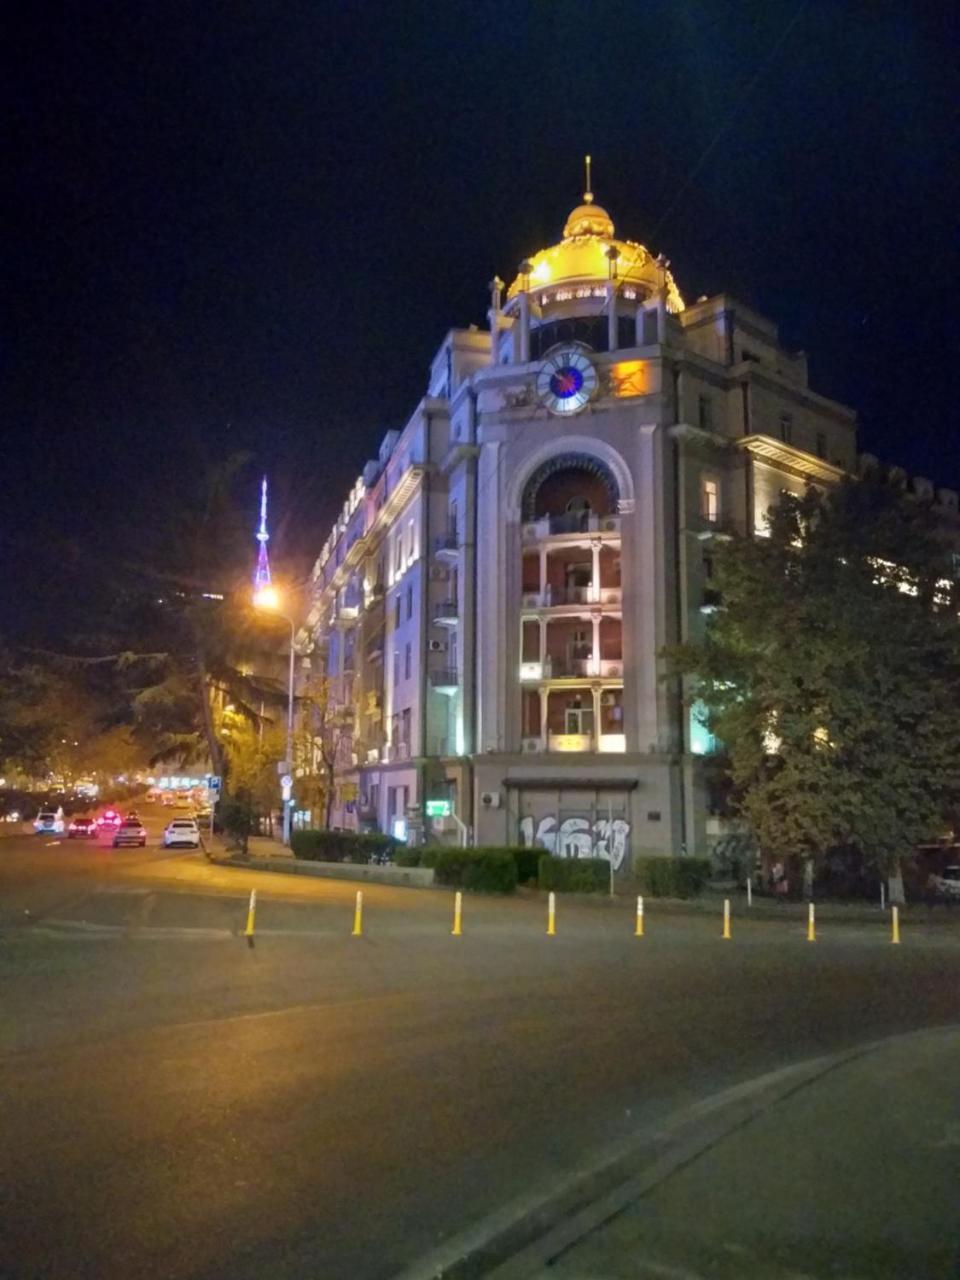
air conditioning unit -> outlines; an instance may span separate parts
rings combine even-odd
[[[429,640],[429,651],[434,653],[445,652],[447,651],[447,645],[445,641],[434,639]]]
[[[542,750],[542,743],[540,738],[531,737],[522,739],[522,752],[527,754],[540,753]]]
[[[449,580],[449,572],[447,568],[441,564],[435,564],[430,566],[429,577],[431,581],[441,582],[445,582]]]
[[[499,792],[489,792],[482,792],[480,796],[480,802],[483,807],[490,808],[499,808],[501,804],[501,797]]]

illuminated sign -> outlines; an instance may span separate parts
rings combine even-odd
[[[425,803],[426,812],[426,816],[431,818],[442,817],[447,817],[451,815],[452,810],[451,801],[442,799],[427,799]]]

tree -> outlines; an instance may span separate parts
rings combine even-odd
[[[294,763],[298,796],[305,807],[322,812],[324,828],[329,828],[335,791],[335,769],[342,761],[343,748],[352,740],[353,715],[335,705],[331,697],[330,678],[319,673],[302,685],[297,698],[297,729],[294,746]]]
[[[891,900],[902,900],[901,862],[920,844],[937,836],[960,793],[960,737],[955,726],[960,687],[960,629],[952,549],[934,510],[876,473],[825,492],[810,490],[801,498],[785,494],[770,514],[769,537],[734,539],[718,549],[714,568],[722,606],[709,620],[703,640],[673,654],[675,669],[691,677],[690,692],[704,707],[708,725],[727,751],[736,802],[766,851],[800,855],[809,869],[833,847],[853,846],[890,878]]]
[[[284,748],[284,729],[277,724],[251,719],[231,706],[221,716],[220,734],[225,750],[225,772],[226,790],[221,808],[221,820],[228,833],[238,839],[245,855],[248,849],[248,839],[258,815],[270,811],[275,801],[277,786],[276,764]]]

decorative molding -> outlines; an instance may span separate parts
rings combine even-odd
[[[769,436],[757,434],[737,439],[736,445],[758,460],[774,464],[793,474],[825,483],[838,483],[847,473],[841,468]]]

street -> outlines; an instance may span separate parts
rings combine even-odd
[[[735,920],[733,940],[721,942],[718,918],[649,910],[645,938],[634,938],[630,912],[603,904],[559,903],[557,937],[547,938],[541,899],[466,898],[463,937],[450,937],[451,893],[365,885],[364,936],[350,937],[355,884],[211,866],[202,854],[156,848],[166,812],[148,812],[149,847],[127,851],[21,835],[0,838],[0,917],[2,1181],[4,1195],[1,1272],[9,1277],[389,1277],[507,1203],[541,1192],[589,1164],[595,1155],[679,1108],[775,1068],[900,1032],[958,1022],[960,933],[951,921],[906,928],[903,946],[892,947],[883,925],[825,924],[811,946],[796,921]],[[248,948],[242,936],[250,887],[258,889],[257,945]]]

